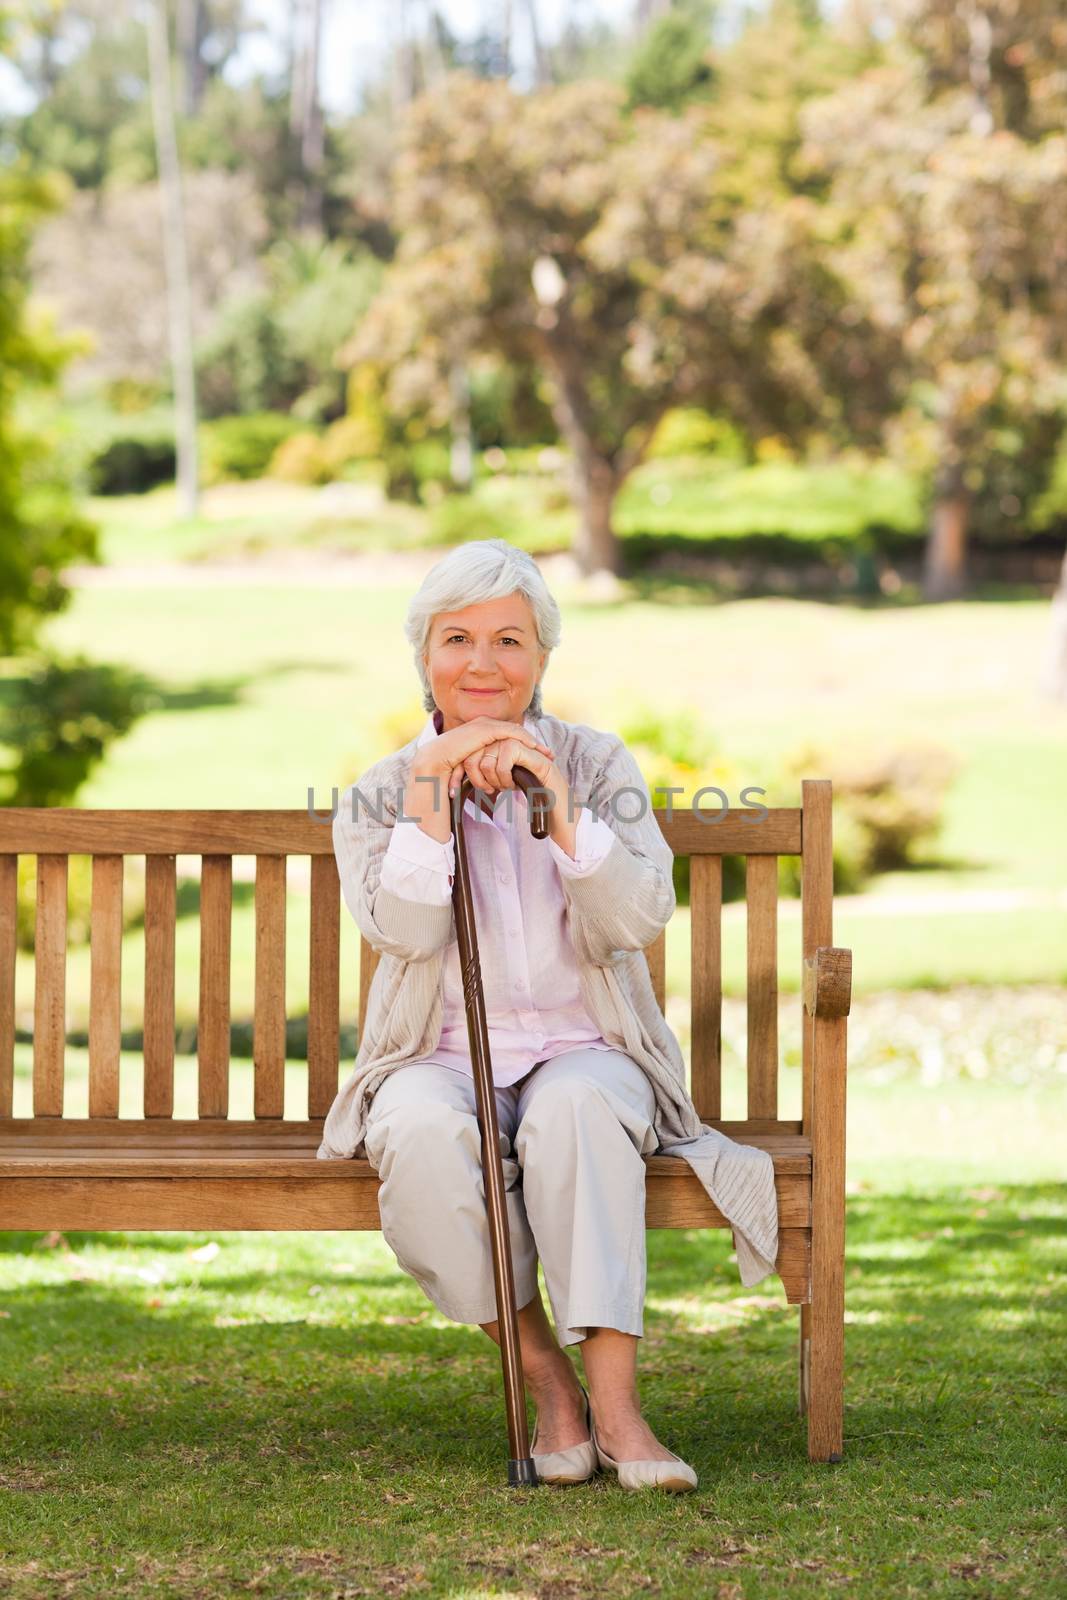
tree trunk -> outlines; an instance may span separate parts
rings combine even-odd
[[[1053,598],[1045,662],[1039,686],[1040,693],[1052,700],[1067,706],[1067,552],[1065,552],[1059,585]]]
[[[162,198],[165,271],[176,418],[177,495],[185,517],[196,516],[199,500],[196,397],[190,295],[180,167],[173,111],[170,56],[165,0],[151,0],[147,13],[148,49],[155,139]]]
[[[526,6],[535,72],[535,87],[542,88],[551,84],[553,80],[551,63],[542,39],[538,10],[538,0],[527,0]]]
[[[466,365],[457,359],[450,368],[450,478],[455,489],[465,492],[470,490],[473,476],[470,392]]]
[[[207,79],[207,71],[201,52],[206,32],[206,19],[203,0],[178,0],[176,15],[176,50],[181,66],[182,115],[188,118],[198,113]]]
[[[324,149],[324,123],[319,90],[322,19],[322,0],[300,0],[291,13],[291,69],[289,119],[290,134],[299,147],[301,176],[298,200],[298,226],[322,232],[324,219],[323,167]]]
[[[639,452],[632,452],[624,464],[607,455],[596,433],[596,414],[586,390],[580,357],[567,320],[556,308],[562,294],[550,296],[538,293],[542,306],[537,318],[542,337],[540,348],[544,367],[553,382],[552,412],[561,436],[570,450],[572,493],[580,519],[573,553],[582,575],[604,574],[621,575],[622,568],[621,552],[612,524],[614,501],[626,477],[639,460]]]
[[[324,121],[319,88],[322,24],[322,0],[311,0],[309,21],[308,58],[306,85],[305,118],[301,138],[301,150],[305,189],[305,197],[302,219],[304,225],[322,231],[324,223],[323,165],[325,144]]]
[[[954,461],[937,472],[931,525],[925,548],[922,590],[924,600],[939,601],[959,597],[966,589],[966,571],[967,533],[971,497],[963,481],[962,464]]]
[[[579,524],[574,554],[581,572],[586,576],[605,571],[619,576],[622,569],[621,551],[613,527],[613,512],[615,500],[621,483],[619,476],[610,462],[589,453],[575,455],[574,475]]]

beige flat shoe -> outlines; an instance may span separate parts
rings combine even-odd
[[[671,1460],[639,1460],[616,1462],[602,1448],[597,1440],[595,1427],[590,1416],[591,1437],[600,1467],[617,1473],[620,1486],[626,1489],[637,1490],[649,1487],[657,1487],[674,1492],[686,1492],[696,1488],[698,1481],[696,1472],[673,1452]]]
[[[531,1455],[540,1480],[546,1483],[563,1484],[573,1484],[585,1482],[597,1472],[597,1456],[592,1437],[588,1440],[562,1450],[540,1454],[536,1453],[537,1425],[530,1444]],[[591,1414],[588,1395],[582,1385],[582,1391],[586,1398],[586,1422],[591,1431]]]

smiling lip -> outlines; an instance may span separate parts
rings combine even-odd
[[[462,692],[477,695],[483,695],[498,694],[504,692],[502,689],[467,689]]]

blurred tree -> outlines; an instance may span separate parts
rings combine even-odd
[[[1050,65],[1067,52],[1067,17],[1059,0],[1002,0],[963,7],[936,0],[902,0],[903,40],[888,61],[804,112],[808,158],[833,176],[824,220],[829,261],[850,284],[866,315],[897,345],[898,384],[905,402],[884,420],[889,447],[925,473],[932,487],[923,592],[932,600],[964,592],[968,534],[1023,525],[1028,503],[1047,486],[1067,413],[1067,137],[1067,76]]]
[[[506,85],[452,73],[439,93],[423,97],[411,108],[395,173],[395,211],[401,241],[384,286],[341,360],[380,362],[389,369],[389,404],[402,415],[423,406],[440,426],[448,419],[448,372],[453,362],[479,350],[536,362],[550,382],[557,425],[570,448],[580,523],[576,554],[584,570],[619,570],[620,555],[611,524],[615,495],[640,459],[662,414],[674,404],[704,404],[756,433],[834,431],[863,438],[889,398],[882,391],[883,353],[873,324],[846,297],[818,259],[815,206],[804,200],[739,196],[725,152],[706,133],[703,108],[691,105],[678,116],[645,109],[628,118],[622,89],[590,81],[519,97]]]
[[[0,745],[6,756],[0,780],[0,804],[66,804],[111,739],[125,731],[144,707],[143,685],[130,679],[122,670],[94,664],[81,655],[64,660],[42,649],[38,639],[45,621],[67,607],[72,595],[61,570],[76,560],[100,562],[97,529],[77,512],[70,486],[63,478],[49,432],[29,421],[34,400],[53,391],[77,341],[59,338],[49,318],[29,300],[29,237],[36,220],[62,203],[64,183],[32,171],[26,161],[0,166],[0,656],[7,658],[0,707]]]
[[[710,62],[710,33],[714,7],[713,0],[686,0],[655,19],[640,38],[627,66],[625,77],[629,107],[643,105],[677,111],[692,100],[708,98],[712,87],[712,70]]]
[[[297,187],[298,224],[305,229],[322,229],[324,220],[323,166],[325,151],[325,125],[319,90],[322,26],[322,0],[290,0],[291,20],[290,112],[289,127],[294,148],[299,151],[300,172]]]
[[[96,189],[119,176],[140,182],[153,175],[151,108],[142,16],[136,0],[45,0],[19,8],[11,27],[8,56],[35,98],[33,109],[18,117],[0,117],[0,125],[17,138],[18,146],[40,169],[65,171],[79,187]],[[180,64],[181,106],[189,117],[198,114],[208,86],[222,81],[222,72],[239,47],[264,29],[250,13],[246,0],[176,0],[168,17],[170,38]]]
[[[167,334],[158,188],[154,183],[108,189],[100,196],[76,191],[61,212],[45,220],[31,248],[35,290],[56,307],[65,325],[87,329],[92,335],[93,347],[70,366],[70,387],[83,387],[113,378],[134,377],[153,382],[167,370]],[[265,275],[258,258],[268,239],[267,222],[250,177],[222,171],[186,173],[185,187],[193,325],[200,338],[210,335],[227,294],[236,297],[263,286]]]
[[[177,488],[180,507],[186,518],[196,517],[199,506],[199,478],[197,444],[197,412],[187,234],[173,106],[172,65],[168,36],[166,0],[146,0],[145,26],[161,204],[170,364],[174,393]]]
[[[290,411],[307,421],[330,421],[345,414],[347,376],[334,361],[337,352],[372,299],[380,283],[382,267],[368,251],[350,249],[340,240],[323,242],[315,233],[278,241],[261,258],[264,286],[251,293],[241,289],[221,305],[214,329],[199,342],[197,350],[198,383],[207,415],[274,410]]]
[[[808,0],[773,0],[766,10],[753,15],[738,37],[727,46],[715,49],[710,57],[715,86],[707,107],[707,128],[729,155],[733,185],[739,195],[808,194],[821,198],[828,187],[827,176],[805,160],[801,112],[808,102],[844,86],[884,57],[884,46],[852,18],[832,27],[822,21]]]
[[[54,389],[64,366],[78,347],[77,340],[59,337],[50,319],[30,303],[28,260],[31,229],[41,216],[62,204],[63,183],[30,173],[27,162],[0,167],[0,655],[13,656],[33,647],[42,619],[65,609],[71,592],[59,575],[62,567],[78,559],[99,561],[96,529],[76,511],[70,487],[57,476],[47,434],[26,426],[23,402],[37,391]]]

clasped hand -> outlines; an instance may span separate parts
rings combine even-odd
[[[540,785],[555,794],[565,790],[566,785],[552,758],[554,752],[523,726],[494,718],[478,717],[430,740],[420,753],[420,769],[433,775],[447,777],[450,796],[457,794],[465,775],[473,786],[493,798],[502,790],[517,788],[511,769],[523,765],[534,775]]]

